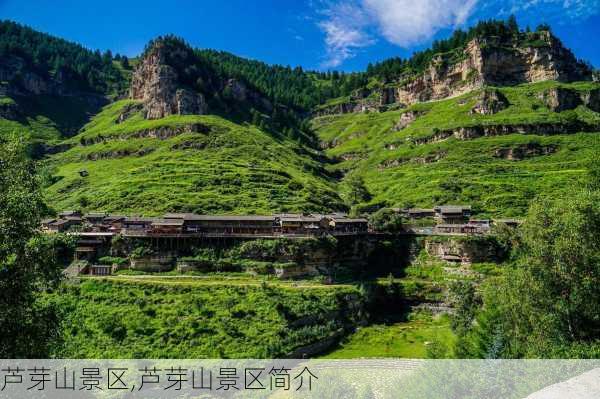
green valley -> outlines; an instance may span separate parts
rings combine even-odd
[[[248,59],[217,50],[195,48],[173,34],[155,38],[134,58],[91,49],[9,21],[0,21],[0,285],[3,327],[11,334],[0,334],[0,354],[5,357],[108,358],[381,358],[599,357],[600,244],[600,86],[598,71],[567,49],[547,24],[521,30],[513,19],[482,21],[404,59],[397,57],[371,64],[362,72],[310,71]],[[19,349],[21,329],[30,345]]]

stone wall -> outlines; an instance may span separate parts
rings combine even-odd
[[[441,237],[431,237],[424,240],[424,248],[428,255],[436,257],[443,260],[465,264],[484,262],[494,262],[498,260],[501,255],[493,240],[485,237],[459,237],[455,238]]]

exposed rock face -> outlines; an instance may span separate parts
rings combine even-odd
[[[457,239],[439,240],[435,238],[430,238],[425,241],[425,250],[430,256],[434,256],[444,260],[458,261],[464,264],[469,264],[479,262],[495,262],[500,256],[499,250],[490,242],[483,240],[478,240],[466,241]]]
[[[130,92],[131,99],[143,100],[146,119],[158,119],[175,114],[181,115],[190,114],[203,114],[207,112],[207,105],[203,95],[186,88],[181,87],[176,69],[167,64],[166,50],[161,43],[157,43],[146,55],[135,70],[133,74]],[[172,56],[185,59],[188,55],[183,51]]]
[[[477,100],[475,105],[471,111],[472,114],[491,115],[495,114],[508,107],[509,103],[505,96],[497,90],[493,89],[484,89]]]
[[[582,132],[597,132],[600,126],[587,124],[579,121],[572,121],[574,122],[556,123],[519,124],[503,125],[484,125],[437,131],[429,137],[411,139],[413,143],[418,145],[434,143],[446,140],[453,137],[459,140],[469,140],[481,137],[486,137],[513,134],[553,135],[560,134],[568,134]],[[388,149],[396,149],[392,143],[385,147]]]
[[[591,71],[584,65],[578,62],[570,51],[563,46],[561,42],[548,32],[540,32],[540,39],[544,46],[521,47],[514,45],[508,48],[497,44],[490,40],[475,39],[468,43],[464,52],[465,58],[461,61],[449,66],[439,57],[433,60],[428,70],[422,75],[410,82],[400,86],[396,96],[397,100],[407,104],[456,96],[486,85],[504,85],[551,80],[565,81],[586,80],[591,80]]]
[[[229,90],[235,101],[240,102],[244,102],[249,101],[258,106],[265,111],[270,112],[273,110],[273,104],[266,98],[259,93],[247,87],[245,83],[237,79],[231,78],[226,81],[225,85],[224,90]]]
[[[130,104],[126,106],[125,106],[122,111],[118,117],[116,121],[116,123],[121,123],[128,119],[132,116],[139,112],[143,108],[142,105],[138,104]]]
[[[245,85],[241,82],[236,79],[229,79],[226,84],[226,87],[230,89],[235,99],[239,101],[246,101],[248,98],[248,91]]]
[[[560,112],[577,108],[579,105],[583,105],[596,112],[600,112],[600,89],[595,89],[581,93],[571,89],[561,87],[557,87],[548,90],[540,94],[539,97],[546,105],[551,110],[555,112]]]
[[[560,112],[573,109],[582,104],[583,102],[578,93],[575,91],[558,87],[546,91],[539,96],[540,99],[545,102],[549,109],[555,112]]]
[[[364,89],[358,89],[351,95],[348,101],[343,102],[333,105],[321,108],[314,112],[312,116],[320,116],[351,113],[372,112],[380,112],[386,110],[388,105],[396,103],[396,89],[392,87],[382,88],[371,91]]]
[[[586,107],[596,112],[600,112],[600,89],[595,89],[586,93],[581,96],[583,103]]]
[[[482,87],[485,82],[482,73],[484,60],[480,44],[477,40],[474,40],[467,45],[465,52],[465,59],[453,65],[448,65],[439,57],[433,59],[427,71],[421,75],[406,83],[399,86],[397,89],[396,97],[399,102],[407,104],[445,98],[452,96],[457,96],[478,88]]]
[[[364,92],[360,100],[352,97],[349,101],[319,110],[316,115],[356,112],[377,111],[390,104],[410,105],[415,103],[454,97],[487,86],[501,86],[550,80],[565,81],[592,80],[592,72],[585,64],[581,63],[550,32],[543,31],[537,33],[536,45],[523,46],[516,41],[512,43],[500,43],[494,38],[485,39],[475,38],[466,45],[462,55],[458,61],[445,59],[441,56],[435,57],[425,72],[420,75],[411,77],[396,86]],[[473,112],[488,114],[498,112],[499,108],[483,106],[474,108]],[[501,107],[504,102],[498,97],[495,104]],[[485,94],[494,97],[493,92]]]
[[[116,136],[100,136],[89,138],[82,137],[80,140],[80,145],[87,146],[108,141],[121,140],[128,140],[134,138],[151,138],[165,140],[180,135],[188,133],[207,133],[210,131],[210,127],[199,123],[194,123],[175,127],[167,126],[140,130],[133,133],[129,133]]]
[[[76,96],[94,106],[101,106],[107,103],[106,98],[98,94],[78,90],[69,85],[69,79],[61,69],[52,76],[48,76],[42,75],[30,67],[25,60],[17,56],[10,55],[5,57],[0,58],[0,82],[2,82],[0,89],[0,95],[21,96],[41,95],[64,96]]]
[[[62,94],[62,88],[55,82],[45,78],[28,69],[25,62],[22,58],[15,56],[9,56],[0,60],[0,81],[9,82],[8,89],[8,93],[16,95],[38,94]]]
[[[537,156],[548,155],[553,153],[557,151],[557,145],[542,145],[535,143],[527,143],[529,144],[508,148],[501,148],[494,151],[494,156],[499,158],[503,158],[509,160],[522,160],[526,158]]]
[[[421,114],[422,116],[422,112],[412,111],[407,111],[402,114],[398,122],[394,127],[394,131],[399,131],[404,129],[417,119]]]

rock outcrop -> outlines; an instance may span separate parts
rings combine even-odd
[[[596,124],[589,124],[577,120],[569,122],[549,122],[525,124],[510,124],[484,125],[464,127],[460,127],[455,129],[441,130],[435,132],[430,136],[410,139],[412,143],[418,145],[434,143],[443,141],[453,137],[459,140],[469,140],[481,137],[487,137],[514,134],[550,135],[565,134],[569,134],[581,132],[595,132],[599,130],[600,126]],[[392,143],[387,145],[386,148],[392,150],[398,146]]]
[[[210,132],[210,127],[200,123],[194,123],[192,124],[188,124],[176,126],[163,126],[154,128],[138,130],[138,131],[116,135],[102,135],[94,137],[81,137],[80,141],[80,145],[87,146],[110,141],[121,140],[127,140],[135,138],[150,138],[162,140],[166,140],[176,136],[182,135],[188,133],[201,133],[205,134]]]
[[[475,105],[471,110],[471,114],[491,115],[495,114],[499,112],[508,107],[509,103],[505,96],[498,90],[494,89],[484,89],[478,97]]]
[[[360,99],[355,94],[347,101],[319,109],[315,116],[331,114],[385,110],[391,104],[404,106],[416,103],[453,97],[488,86],[502,86],[551,80],[566,82],[585,80],[592,80],[592,72],[589,67],[577,60],[571,52],[555,37],[548,30],[522,35],[533,35],[506,42],[494,37],[472,39],[465,47],[460,55],[449,58],[448,54],[435,56],[424,72],[418,75],[397,77],[401,82],[382,89],[358,90]],[[498,112],[492,107],[477,107],[473,113]],[[499,97],[495,105],[502,106],[503,103]],[[493,91],[485,94],[494,96]]]
[[[183,86],[180,81],[176,68],[168,64],[170,58],[178,58],[185,62],[189,55],[184,49],[179,50],[171,48],[167,49],[159,40],[147,53],[136,68],[133,74],[130,91],[131,98],[143,101],[144,112],[146,119],[159,119],[170,115],[203,114],[207,113],[207,104],[203,95]],[[176,52],[167,57],[167,51]]]
[[[556,112],[560,112],[574,109],[581,105],[583,105],[596,112],[600,112],[600,89],[594,89],[589,91],[581,92],[566,88],[561,87],[557,87],[545,91],[539,95],[539,99],[543,101],[550,110]]]
[[[537,143],[527,143],[529,144],[506,148],[499,148],[494,151],[494,156],[499,158],[503,158],[509,160],[513,160],[517,161],[532,157],[552,154],[557,151],[558,147],[555,145],[541,145]]]
[[[240,79],[223,76],[208,63],[201,59],[186,43],[170,38],[160,38],[153,42],[134,71],[130,89],[130,98],[141,101],[143,105],[143,112],[146,119],[160,119],[170,115],[200,115],[217,111],[245,113],[253,108],[270,114],[274,106],[260,91]]]
[[[342,101],[331,105],[326,105],[319,108],[312,114],[316,117],[320,116],[353,113],[376,112],[385,111],[389,105],[397,103],[396,98],[396,90],[393,86],[371,90],[363,89],[359,89],[353,92],[346,101]]]
[[[502,254],[499,248],[492,242],[484,238],[467,240],[455,238],[456,239],[441,239],[432,237],[425,240],[424,246],[428,255],[451,262],[458,262],[468,265],[472,263],[485,262],[494,262],[501,258]]]
[[[410,110],[412,111],[407,111],[402,114],[399,120],[394,127],[394,131],[399,131],[404,129],[410,125],[413,122],[421,115],[423,114],[422,112],[414,111]]]
[[[520,46],[517,42],[508,47],[504,44],[497,43],[492,39],[475,39],[468,43],[464,51],[463,60],[449,65],[441,56],[435,57],[426,72],[405,84],[399,86],[396,95],[397,101],[408,104],[456,96],[486,85],[498,86],[552,80],[563,81],[590,80],[592,75],[588,67],[578,61],[564,45],[548,31],[538,32],[538,45]]]

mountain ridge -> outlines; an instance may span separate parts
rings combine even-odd
[[[51,177],[46,191],[53,207],[151,214],[170,211],[205,213],[256,213],[349,210],[360,213],[388,206],[428,206],[434,203],[469,202],[479,214],[519,216],[534,195],[554,193],[566,181],[563,177],[583,169],[592,149],[599,148],[596,132],[600,131],[600,88],[589,65],[580,61],[544,26],[533,32],[522,31],[509,21],[485,21],[465,32],[461,31],[406,60],[393,59],[374,65],[359,73],[313,72],[266,64],[215,51],[193,49],[180,38],[165,35],[150,42],[140,58],[129,63],[126,57],[100,54],[102,68],[114,68],[116,81],[130,84],[97,85],[93,95],[108,102],[100,111],[100,104],[81,109],[68,105],[70,100],[86,101],[83,91],[30,91],[17,93],[11,88],[23,86],[13,75],[0,96],[0,134],[15,131],[32,135]],[[555,174],[536,184],[537,164],[547,162]],[[51,106],[78,118],[69,125],[57,110],[45,111]],[[59,83],[60,67],[50,69],[47,78]],[[25,42],[0,48],[11,59],[11,47],[29,48]],[[25,102],[35,102],[44,112],[24,107]],[[59,42],[57,54],[81,51],[78,47],[65,51]],[[97,61],[98,53],[83,51],[84,56]],[[25,63],[21,68],[25,72],[38,68]],[[362,192],[359,199],[347,192]],[[478,151],[478,156],[469,156],[467,151]]]

